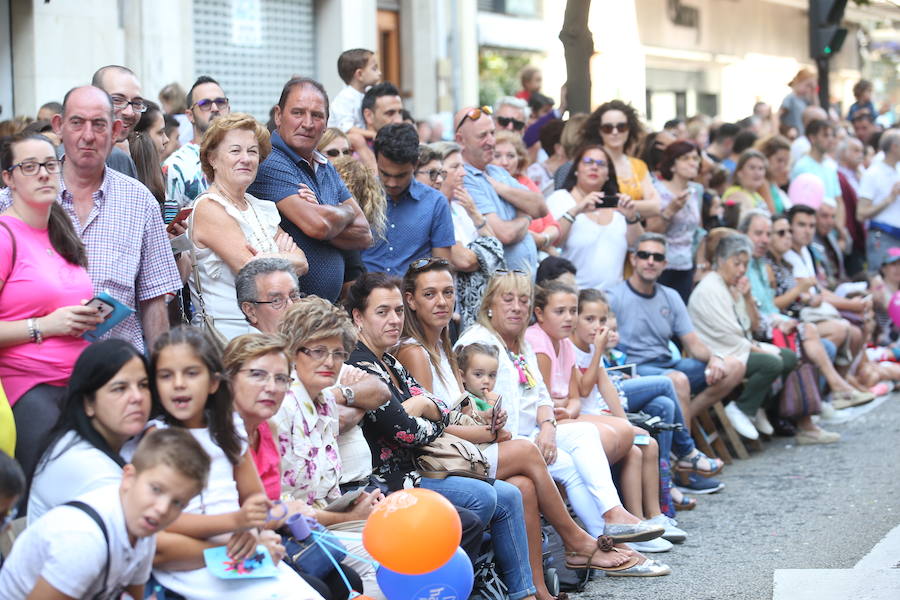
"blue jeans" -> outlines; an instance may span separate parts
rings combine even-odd
[[[487,482],[467,477],[450,476],[444,479],[420,478],[420,487],[433,490],[444,496],[453,504],[470,510],[476,514],[486,526],[490,526],[493,543],[501,578],[508,588],[510,600],[517,600],[535,594],[530,565],[521,494],[515,486],[504,481],[496,480],[493,486]]]
[[[658,375],[662,375],[671,370],[676,370],[680,371],[686,375],[690,383],[691,396],[701,393],[707,386],[705,373],[706,367],[706,363],[700,361],[692,358],[683,358],[677,361],[671,360],[664,363],[648,363],[637,366],[637,371],[640,376]]]
[[[663,375],[654,375],[621,380],[623,389],[628,400],[628,410],[634,412],[643,411],[651,415],[660,417],[664,422],[685,424],[683,415],[671,379]],[[684,429],[680,431],[662,431],[657,434],[657,440],[660,451],[660,456],[668,459],[670,451],[674,451],[676,457],[681,457],[691,453],[694,449],[695,445],[689,433]]]

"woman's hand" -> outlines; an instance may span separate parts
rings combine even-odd
[[[743,296],[750,294],[751,288],[750,279],[746,276],[741,276],[735,285],[736,290]]]
[[[462,183],[460,185],[456,186],[453,191],[453,199],[457,201],[464,209],[469,217],[474,221],[482,221],[482,215],[478,210],[472,198]]]
[[[663,212],[664,213],[668,212],[668,219],[670,219],[684,207],[692,192],[691,188],[685,188],[683,191],[673,197],[669,204]]]
[[[254,529],[236,532],[230,537],[226,545],[227,555],[233,560],[242,560],[252,556],[260,540],[258,532]]]
[[[244,530],[256,528],[263,528],[266,524],[269,511],[273,503],[262,493],[257,493],[252,495],[244,501],[237,515],[237,530]]]
[[[167,233],[169,240],[171,240],[187,232],[187,227],[186,223],[187,219],[184,219],[180,221],[173,221],[170,226],[174,233],[168,231],[167,227]]]
[[[556,428],[552,426],[549,422],[544,422],[534,442],[538,447],[547,465],[553,464],[557,457],[556,434]]]
[[[617,209],[628,221],[634,221],[637,212],[635,203],[629,195],[622,193],[618,193],[619,201]]]
[[[72,305],[58,308],[50,314],[36,319],[36,324],[43,337],[64,336],[76,337],[95,327],[104,321],[97,308],[84,305]]]
[[[318,204],[318,200],[314,192],[305,184],[301,184],[298,188],[298,194],[301,199],[311,204]]]
[[[361,493],[354,504],[352,509],[347,513],[351,520],[366,520],[374,509],[384,498],[383,494],[379,489],[374,491]]]
[[[286,553],[285,547],[283,546],[281,536],[275,532],[267,530],[262,532],[259,537],[259,543],[263,544],[269,552],[273,562],[276,565],[283,559]]]
[[[590,192],[584,196],[581,200],[577,201],[574,207],[569,209],[570,214],[575,215],[592,212],[597,210],[596,205],[597,203],[602,201],[603,197],[603,192]]]
[[[359,382],[369,375],[366,372],[352,365],[344,364],[339,377],[339,384],[346,386],[351,386]]]

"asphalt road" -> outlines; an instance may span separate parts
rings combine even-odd
[[[848,422],[825,426],[844,436],[840,443],[824,446],[796,446],[791,438],[777,438],[763,444],[763,451],[727,466],[721,477],[726,489],[715,495],[698,496],[697,509],[678,513],[679,526],[689,532],[688,540],[670,552],[652,555],[673,567],[672,575],[654,578],[616,578],[594,577],[583,594],[570,594],[570,599],[685,600],[772,600],[773,574],[776,569],[850,569],[900,521],[900,394],[895,393],[871,411]]]

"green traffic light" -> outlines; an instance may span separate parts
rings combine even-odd
[[[824,50],[824,53],[827,54],[831,54],[832,50],[830,46],[826,46]]]

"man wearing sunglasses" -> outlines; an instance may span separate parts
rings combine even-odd
[[[547,208],[541,193],[530,191],[514,179],[505,169],[491,164],[495,145],[495,127],[491,107],[470,107],[460,110],[455,116],[455,141],[461,145],[465,170],[464,185],[472,198],[499,240],[504,246],[504,252],[508,267],[534,273],[537,266],[537,250],[532,236],[528,235],[528,227],[533,219],[547,215]]]
[[[189,207],[197,197],[207,189],[208,184],[200,166],[200,141],[214,119],[230,114],[230,104],[218,82],[209,76],[203,75],[197,79],[186,96],[187,109],[185,113],[193,128],[193,139],[168,157],[163,165],[163,170],[166,181],[166,198],[178,203],[179,208]]]
[[[525,100],[513,97],[502,97],[495,105],[494,115],[496,120],[497,128],[509,130],[517,132],[521,134],[524,130],[527,121],[528,113],[528,107]]]
[[[638,240],[635,252],[631,255],[632,275],[609,290],[610,307],[617,316],[620,336],[619,348],[627,354],[629,362],[635,362],[640,375],[666,375],[672,380],[685,416],[685,423],[690,423],[693,417],[723,398],[742,381],[745,369],[744,364],[733,357],[714,354],[700,339],[695,331],[684,302],[678,292],[657,282],[666,267],[667,238],[657,233],[644,233]],[[685,350],[692,358],[674,359],[669,346],[670,340],[677,336]]]

